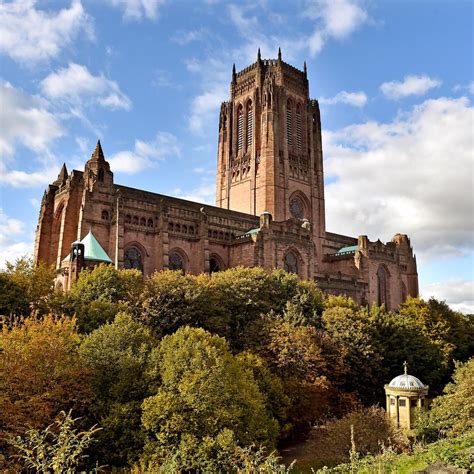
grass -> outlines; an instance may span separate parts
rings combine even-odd
[[[312,462],[296,463],[293,472],[304,474],[308,473],[327,474],[339,473],[376,474],[409,474],[421,470],[438,461],[460,468],[469,469],[474,469],[474,430],[456,438],[445,439],[425,445],[416,444],[412,454],[398,454],[389,450],[377,456],[366,456],[355,460],[351,463],[343,464],[333,467],[320,468],[322,462],[316,459]]]

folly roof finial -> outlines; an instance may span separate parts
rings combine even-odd
[[[404,367],[404,374],[407,375],[407,365],[408,367],[407,361],[404,361],[403,365]]]
[[[105,159],[103,151],[101,146],[100,139],[99,139],[93,153],[92,152],[91,160],[100,161],[104,161]]]

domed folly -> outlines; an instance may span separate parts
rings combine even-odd
[[[407,364],[405,361],[404,366],[404,374],[397,376],[387,385],[385,385],[387,414],[393,420],[397,427],[401,427],[411,431],[414,419],[415,408],[426,409],[426,398],[429,387],[421,382],[418,378],[407,373]]]

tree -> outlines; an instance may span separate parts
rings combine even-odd
[[[21,324],[17,323],[10,329],[4,326],[1,334],[0,345],[1,349],[0,354],[0,431],[9,436],[20,434],[29,428],[42,429],[51,422],[56,414],[62,410],[73,409],[80,414],[89,401],[90,391],[88,373],[80,364],[77,355],[80,338],[76,331],[75,320],[64,317],[58,319],[47,315],[42,321],[29,317]]]
[[[66,314],[72,316],[76,316],[80,332],[89,332],[114,319],[115,315],[128,309],[136,303],[143,286],[143,275],[137,270],[117,270],[111,265],[100,264],[92,269],[85,269],[80,272],[78,280],[72,287],[70,292],[56,294],[50,305],[55,314]]]
[[[434,399],[428,412],[421,413],[417,425],[418,436],[437,437],[443,436],[454,437],[466,433],[474,429],[474,358],[471,359],[465,363],[456,363],[452,383],[447,384],[444,390],[444,394]]]
[[[126,314],[121,313],[116,316],[114,321],[103,325],[84,338],[79,351],[81,362],[91,372],[91,383],[94,394],[89,413],[90,423],[98,423],[102,430],[97,437],[97,442],[94,447],[94,456],[102,462],[115,466],[123,466],[135,460],[143,447],[144,437],[141,428],[141,405],[145,397],[149,395],[148,380],[146,374],[150,353],[157,341],[152,335],[150,329]]]
[[[200,278],[190,275],[184,275],[180,272],[167,270],[154,273],[146,282],[138,304],[135,309],[138,319],[153,330],[154,334],[161,336],[171,334],[184,325],[199,326],[206,325],[212,314],[214,307],[206,285],[206,275]]]
[[[178,460],[180,469],[214,471],[220,467],[214,463],[221,451],[233,451],[236,445],[244,447],[254,444],[272,447],[277,433],[277,422],[269,416],[265,407],[265,401],[251,372],[235,357],[230,353],[227,342],[222,337],[214,336],[199,328],[182,327],[172,335],[165,337],[153,352],[150,364],[152,376],[155,372],[161,381],[155,394],[144,401],[142,422],[150,437],[145,448],[145,458],[160,464],[171,456]]]
[[[47,311],[47,302],[53,291],[55,274],[55,271],[52,266],[48,266],[42,262],[35,266],[32,259],[25,256],[16,260],[15,263],[6,262],[6,270],[0,273],[0,314],[7,315],[28,316],[31,311],[43,314]]]
[[[474,326],[473,319],[452,310],[445,302],[441,302],[433,298],[426,302],[418,298],[409,298],[406,302],[401,305],[399,309],[399,314],[404,318],[412,322],[417,325],[425,336],[438,346],[443,355],[444,363],[446,367],[452,368],[452,361],[454,358],[462,361],[467,359],[474,351]]]
[[[60,474],[77,472],[82,462],[87,456],[84,452],[94,440],[94,435],[101,429],[94,427],[78,432],[74,426],[77,419],[73,419],[69,410],[69,414],[62,412],[54,422],[41,431],[34,429],[28,430],[25,434],[9,441],[17,453],[14,457],[20,460],[25,468],[40,472]]]

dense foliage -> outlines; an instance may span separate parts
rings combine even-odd
[[[420,435],[434,438],[456,435],[471,429],[472,411],[472,362],[467,362],[474,349],[474,327],[470,318],[451,310],[445,303],[434,300],[409,299],[395,314],[378,307],[361,307],[348,297],[324,296],[314,283],[279,270],[268,273],[259,268],[237,268],[209,275],[192,276],[170,271],[159,272],[145,279],[135,270],[118,271],[105,264],[83,272],[68,294],[53,291],[54,271],[44,266],[34,268],[28,260],[22,259],[0,274],[0,313],[3,325],[0,343],[0,431],[6,434],[1,448],[12,449],[6,440],[18,436],[26,443],[32,433],[38,436],[53,424],[62,410],[80,418],[77,429],[87,430],[97,424],[93,445],[82,462],[88,470],[97,464],[112,467],[132,466],[149,472],[197,470],[209,472],[251,472],[259,466],[272,466],[273,472],[285,472],[272,449],[310,435],[316,440],[315,424],[338,452],[328,458],[332,463],[347,460],[350,424],[354,426],[360,442],[360,453],[370,452],[379,441],[394,443],[395,436],[378,409],[368,407],[375,404],[384,405],[383,385],[402,372],[403,361],[408,361],[409,371],[429,385],[432,396],[441,394],[457,366],[453,383],[435,400],[431,411],[419,419]]]

